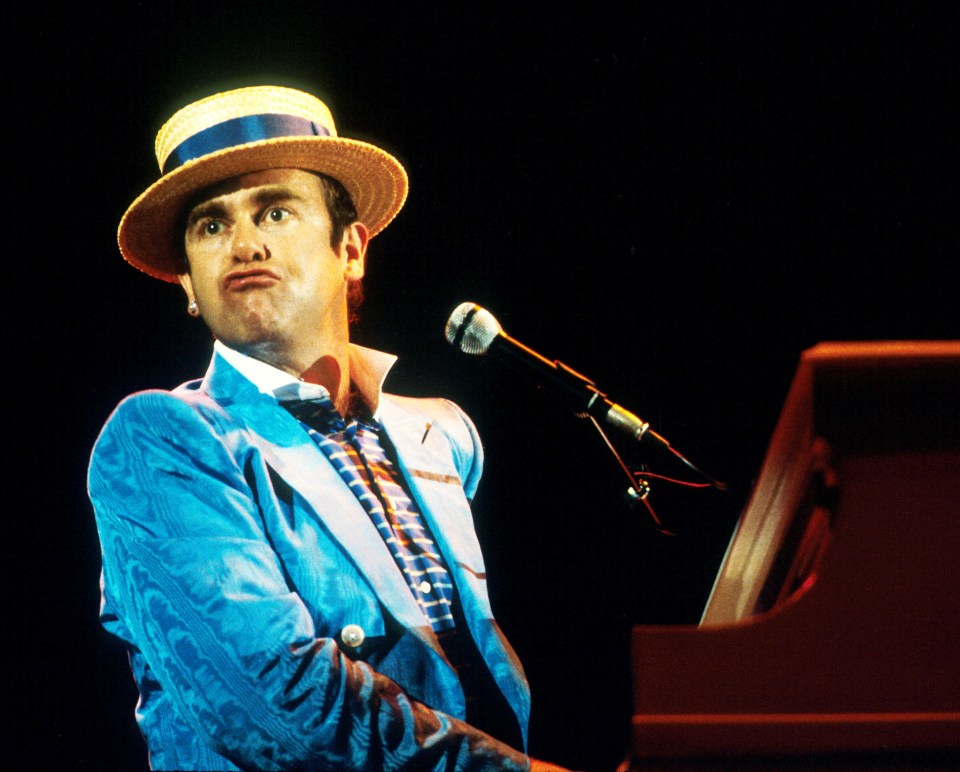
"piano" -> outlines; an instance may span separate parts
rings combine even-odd
[[[960,769],[960,341],[891,341],[885,342],[821,343],[803,353],[753,489],[734,531],[698,625],[636,625],[632,631],[633,712],[627,769]]]

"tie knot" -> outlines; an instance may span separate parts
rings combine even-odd
[[[343,432],[346,427],[346,423],[341,415],[337,411],[329,397],[319,397],[308,399],[283,401],[279,404],[301,422],[313,429],[324,434]]]

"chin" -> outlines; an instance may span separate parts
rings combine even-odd
[[[280,332],[282,325],[277,324],[275,320],[266,320],[257,318],[245,320],[244,324],[232,326],[228,329],[222,330],[220,334],[215,333],[218,339],[226,345],[243,352],[258,350],[270,350],[276,347],[284,337]]]

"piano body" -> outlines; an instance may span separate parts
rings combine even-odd
[[[635,626],[632,638],[634,708],[629,769],[838,769],[922,767],[960,769],[960,342],[921,342],[823,343],[804,352],[749,500],[732,537],[699,625]]]

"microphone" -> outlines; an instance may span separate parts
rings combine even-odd
[[[565,392],[581,405],[579,410],[631,436],[638,442],[647,438],[666,448],[671,447],[664,438],[652,430],[648,423],[623,407],[612,402],[598,388],[594,382],[559,361],[548,359],[507,334],[490,312],[475,303],[463,302],[453,311],[445,326],[445,338],[455,348],[469,355],[485,355],[490,352],[502,354],[535,370],[551,384]]]

